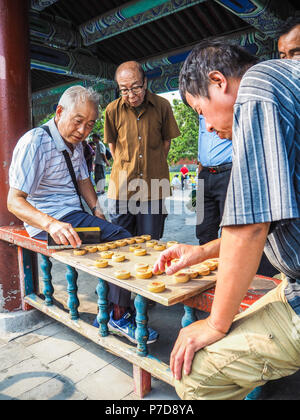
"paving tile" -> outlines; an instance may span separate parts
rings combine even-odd
[[[8,342],[6,341],[8,340],[4,340],[0,338],[0,348],[5,346],[5,344],[6,346]]]
[[[129,394],[133,391],[133,380],[127,375],[122,372],[111,365],[108,365],[99,371],[87,377],[76,385],[78,390],[87,395],[88,399],[93,400],[119,400],[123,398]]]
[[[87,398],[84,394],[77,390],[74,383],[61,375],[57,375],[57,376],[42,384],[29,391],[24,393],[17,398],[23,400],[84,400]]]
[[[7,397],[7,399],[16,398],[20,395],[34,388],[42,383],[49,381],[50,378],[54,377],[56,373],[50,371],[38,360],[34,358],[29,359],[11,367],[4,372],[0,372],[0,391],[1,395]]]
[[[52,323],[46,326],[36,330],[35,331],[25,335],[17,338],[14,342],[20,343],[26,347],[30,346],[31,345],[44,340],[56,334],[65,327],[61,324],[55,321],[52,322]]]
[[[65,337],[60,334],[54,336],[32,345],[27,348],[29,351],[43,363],[46,365],[79,349],[80,347],[79,345]]]
[[[32,355],[25,347],[20,344],[11,342],[4,346],[0,348],[0,371],[2,371],[11,367],[12,366],[32,357]]]
[[[110,355],[110,362],[107,356],[103,359],[100,356],[101,348],[98,356],[89,351],[85,348],[80,348],[72,353],[49,364],[49,369],[62,373],[66,377],[76,383],[82,380],[89,375],[98,371],[109,364],[109,363],[115,359],[114,355]],[[102,350],[102,353],[107,353]]]
[[[143,399],[138,396],[133,392],[132,392],[123,398],[121,399],[124,400],[141,400]]]

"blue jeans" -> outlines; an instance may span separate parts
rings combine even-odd
[[[132,236],[128,231],[121,227],[106,221],[82,211],[73,211],[60,219],[60,221],[71,224],[73,228],[80,227],[100,227],[101,231],[101,242],[108,242],[131,237]],[[109,284],[108,302],[119,305],[128,308],[130,305],[130,298],[131,294],[130,292],[115,285]],[[47,232],[44,231],[35,236],[36,239],[45,240],[47,239]]]
[[[145,234],[150,234],[154,240],[155,239],[159,240],[163,236],[165,220],[167,216],[167,212],[164,200],[149,201],[143,202],[138,202],[134,212],[128,207],[128,203],[129,202],[109,199],[109,212],[112,223],[122,227],[131,233],[131,236],[139,236]]]

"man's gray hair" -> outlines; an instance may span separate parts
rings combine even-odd
[[[100,101],[100,96],[94,89],[90,88],[86,88],[80,85],[76,85],[69,88],[64,92],[59,101],[58,105],[62,106],[65,110],[70,111],[74,106],[80,102],[84,102],[88,101],[94,103],[98,110]]]

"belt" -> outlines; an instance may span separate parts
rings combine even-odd
[[[202,168],[201,172],[203,171],[211,173],[219,173],[230,170],[232,167],[232,163],[227,163],[229,164],[219,165],[220,166],[204,167]]]

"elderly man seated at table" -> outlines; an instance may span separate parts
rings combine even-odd
[[[99,96],[95,91],[79,86],[73,86],[65,91],[61,98],[57,107],[55,117],[41,127],[35,128],[24,134],[15,147],[9,173],[10,190],[8,196],[8,209],[24,222],[26,230],[30,236],[39,239],[47,239],[47,232],[58,245],[70,245],[74,248],[81,246],[81,241],[74,227],[101,227],[101,241],[106,242],[131,237],[130,233],[122,227],[110,223],[106,221],[98,202],[97,196],[90,179],[83,151],[82,143],[91,132],[98,117],[99,101]],[[129,310],[130,304],[130,292],[110,283],[108,298],[111,305],[110,319],[108,325],[110,330],[122,335],[131,341],[135,342],[136,319]],[[148,342],[154,342],[157,338],[157,333],[149,327],[149,337]],[[85,211],[81,201],[82,196],[93,215]],[[73,167],[75,182],[73,182],[71,174]]]

